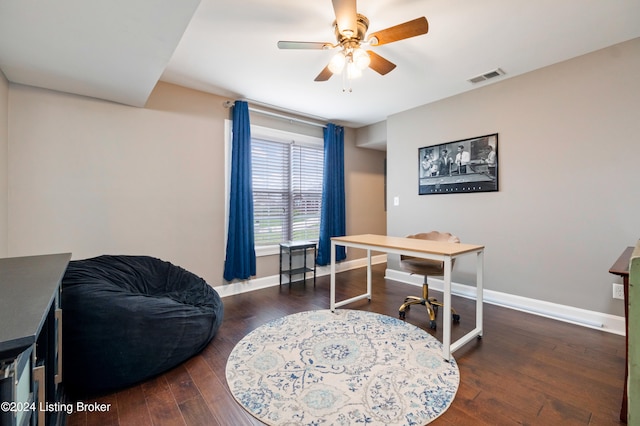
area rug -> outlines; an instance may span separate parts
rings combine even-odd
[[[329,310],[308,311],[287,316],[265,324],[245,336],[233,349],[226,364],[226,379],[234,397],[252,416],[269,425],[425,425],[441,415],[452,403],[459,385],[459,370],[454,359],[447,363],[442,356],[442,344],[425,331],[401,320],[372,312],[338,309],[334,314]]]

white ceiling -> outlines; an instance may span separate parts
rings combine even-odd
[[[370,19],[369,33],[426,15],[431,27],[428,34],[375,48],[376,53],[397,64],[397,68],[385,76],[366,69],[363,77],[353,82],[353,93],[342,93],[342,77],[334,76],[328,81],[319,83],[312,81],[331,58],[331,51],[279,50],[275,44],[280,40],[335,42],[332,26],[334,18],[331,0],[263,0],[112,0],[99,2],[94,0],[0,0],[0,71],[12,82],[94,97],[135,106],[143,106],[158,80],[237,99],[245,99],[354,127],[359,127],[386,119],[389,115],[533,70],[640,36],[640,0],[358,0],[358,12]],[[469,83],[467,79],[500,67],[507,75],[476,85]]]

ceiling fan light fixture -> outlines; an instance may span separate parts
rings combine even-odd
[[[371,62],[369,55],[365,50],[359,47],[353,51],[352,55],[353,61],[358,69],[363,70],[369,66]]]
[[[352,61],[351,61],[347,63],[346,70],[346,74],[348,79],[351,80],[362,77],[362,70],[358,67],[356,63]]]
[[[344,68],[347,61],[347,59],[344,54],[345,53],[341,51],[333,56],[328,65],[329,70],[334,74],[340,74]]]

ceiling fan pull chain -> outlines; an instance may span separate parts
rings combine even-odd
[[[350,79],[347,72],[342,72],[342,78],[343,82],[342,87],[343,85],[342,91],[345,93],[351,93],[352,91],[351,78]]]

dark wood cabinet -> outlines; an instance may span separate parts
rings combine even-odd
[[[48,255],[6,258],[0,259],[0,404],[0,426],[47,425],[63,424],[66,413],[62,385],[62,310],[60,304],[61,281],[71,257],[69,253]]]
[[[625,323],[625,340],[626,344],[625,353],[625,368],[623,392],[620,415],[620,421],[626,423],[627,421],[628,408],[627,393],[628,373],[629,335],[629,265],[632,254],[634,250],[634,247],[626,247],[619,257],[609,270],[610,273],[621,276],[623,280]]]

